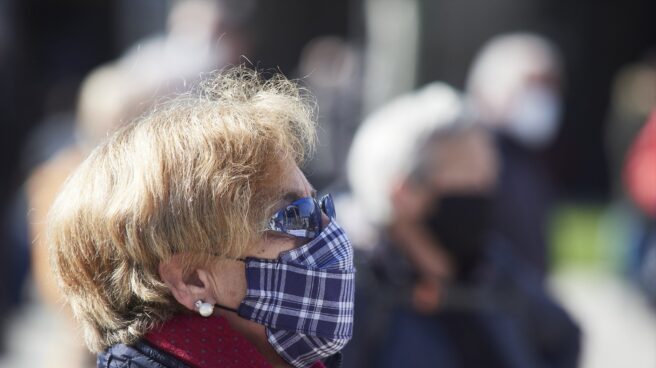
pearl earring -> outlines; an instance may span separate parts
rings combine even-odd
[[[203,302],[202,300],[198,300],[195,302],[195,306],[201,316],[206,317],[208,317],[212,315],[214,310],[214,305],[209,303]]]

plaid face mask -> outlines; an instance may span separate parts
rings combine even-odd
[[[238,310],[238,314],[242,317],[265,325],[268,341],[283,358],[295,367],[308,367],[318,360],[332,355],[341,350],[352,337],[354,305],[354,279],[353,250],[350,241],[341,227],[334,220],[311,241],[303,246],[281,253],[277,260],[268,260],[252,258],[246,258],[246,275],[248,286],[247,293]]]

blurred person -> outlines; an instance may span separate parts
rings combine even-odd
[[[84,81],[79,94],[74,143],[61,148],[55,155],[34,170],[28,178],[26,188],[30,211],[28,213],[30,219],[29,224],[33,241],[32,250],[32,267],[36,282],[43,297],[49,302],[57,303],[61,296],[54,285],[49,266],[45,241],[45,218],[57,192],[70,174],[82,161],[91,149],[110,132],[118,127],[126,119],[136,113],[128,111],[136,108],[137,102],[133,102],[131,92],[129,76],[113,62],[96,68]]]
[[[654,106],[656,106],[656,52],[638,62],[623,66],[614,78],[611,93],[611,100],[606,127],[605,135],[606,151],[608,155],[611,178],[615,196],[623,199],[625,193],[622,178],[627,152],[645,123],[649,118]]]
[[[74,143],[64,147],[49,160],[34,170],[27,182],[32,231],[32,237],[35,241],[34,262],[37,282],[41,285],[52,284],[48,269],[44,265],[48,262],[43,251],[42,238],[45,215],[59,188],[66,178],[96,145],[117,128],[148,110],[152,104],[162,97],[177,91],[188,89],[187,85],[198,79],[200,75],[224,66],[228,59],[228,55],[219,55],[215,46],[219,44],[216,32],[219,28],[219,9],[216,2],[200,0],[176,2],[169,16],[169,29],[166,36],[144,39],[117,60],[98,67],[91,72],[82,84],[77,105]],[[49,285],[41,289],[47,295],[55,293],[49,300],[58,300],[58,292]]]
[[[169,16],[167,33],[151,37],[140,41],[116,60],[97,67],[83,81],[77,102],[73,140],[32,171],[26,183],[30,237],[32,241],[32,272],[40,296],[59,315],[62,311],[70,317],[70,311],[61,308],[61,294],[55,285],[53,276],[50,270],[45,239],[46,215],[57,193],[66,179],[93,149],[112,132],[149,109],[157,100],[172,93],[187,90],[202,74],[223,66],[236,59],[228,40],[235,40],[237,35],[220,40],[221,21],[218,3],[213,1],[192,0],[175,3]],[[72,323],[66,337],[58,340],[61,345],[50,359],[53,365],[60,364],[67,367],[87,366],[90,358],[75,327]]]
[[[318,125],[319,143],[316,154],[308,167],[312,170],[308,173],[308,178],[319,191],[329,186],[332,188],[345,187],[345,164],[347,152],[360,119],[362,99],[362,71],[360,50],[337,36],[323,36],[314,39],[304,46],[299,62],[298,75],[305,86],[310,90],[316,98],[319,109]]]
[[[238,63],[240,55],[247,54],[250,48],[250,35],[241,27],[251,11],[247,5],[251,1],[244,1],[244,6],[236,6],[233,1],[193,0],[175,1],[168,17],[166,31],[160,34],[155,34],[138,41],[124,53],[120,59],[121,65],[135,75],[139,75],[145,90],[154,90],[175,88],[198,79],[200,74]]]
[[[560,92],[562,83],[561,60],[556,46],[542,36],[528,33],[514,33],[496,36],[484,45],[474,60],[467,82],[468,101],[478,120],[493,133],[500,158],[500,175],[494,210],[494,227],[506,237],[515,248],[518,254],[537,267],[543,275],[548,269],[548,250],[546,235],[546,227],[552,200],[552,188],[551,181],[540,155],[552,142],[559,129],[561,110]]]
[[[653,249],[654,220],[644,196],[649,194],[649,173],[655,169],[649,167],[649,137],[651,130],[644,125],[653,119],[653,110],[656,105],[656,55],[653,51],[640,61],[623,66],[614,77],[610,109],[606,123],[606,151],[608,156],[610,177],[613,188],[613,198],[606,215],[622,226],[614,233],[616,237],[614,243],[622,256],[621,264],[630,278],[635,281],[651,300],[656,301],[656,290],[654,286],[654,274],[656,267],[649,265],[656,262]],[[644,162],[637,166],[634,162]]]
[[[128,119],[139,114],[144,104],[137,95],[138,78],[131,76],[114,62],[96,68],[84,81],[79,94],[73,142],[61,148],[51,157],[33,170],[26,181],[25,189],[28,205],[28,221],[31,243],[31,272],[41,300],[58,316],[64,316],[65,328],[59,333],[64,336],[53,344],[58,346],[49,359],[53,367],[87,367],[94,358],[86,352],[76,325],[72,321],[71,310],[62,309],[62,296],[55,283],[50,267],[45,235],[46,217],[56,195],[67,178],[77,167],[94,147],[99,142]]]
[[[631,198],[641,211],[645,218],[643,228],[643,235],[636,256],[635,264],[636,278],[654,306],[656,306],[656,110],[654,110],[647,123],[640,132],[630,149],[626,160],[624,176],[625,184]]]
[[[239,67],[205,81],[197,93],[184,94],[117,132],[90,154],[65,184],[50,212],[48,238],[54,271],[66,299],[83,328],[88,349],[98,353],[97,367],[288,367],[323,367],[339,364],[339,352],[351,337],[353,321],[354,270],[351,244],[336,220],[330,195],[320,199],[299,168],[313,149],[316,135],[313,106],[294,84],[277,75],[265,82],[258,73]]]
[[[458,94],[444,83],[433,83],[416,92],[400,97],[367,118],[355,136],[348,160],[348,172],[354,198],[368,221],[378,229],[378,240],[372,248],[356,248],[356,285],[355,328],[352,342],[344,349],[344,367],[575,367],[578,359],[579,330],[567,314],[547,293],[536,270],[516,255],[503,238],[491,230],[491,203],[498,174],[498,163],[493,144],[485,130],[469,122]]]

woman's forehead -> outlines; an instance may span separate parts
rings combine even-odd
[[[279,197],[282,201],[289,203],[297,199],[310,196],[316,197],[317,192],[309,182],[304,174],[298,166],[294,162],[288,163],[283,167],[284,173],[281,177],[281,181]]]

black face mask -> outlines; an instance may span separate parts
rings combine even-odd
[[[452,256],[456,265],[458,278],[468,278],[481,261],[488,231],[490,226],[492,201],[490,195],[478,194],[453,194],[440,197],[426,217],[426,225],[431,233],[445,250]]]

